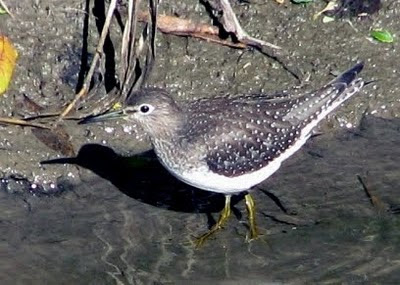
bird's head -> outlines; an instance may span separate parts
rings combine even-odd
[[[170,133],[177,133],[184,123],[185,117],[182,110],[170,95],[165,90],[159,89],[144,89],[133,93],[128,97],[124,105],[120,110],[108,112],[104,114],[86,119],[81,123],[89,123],[122,118],[133,124],[137,124],[143,128],[150,136],[155,138],[167,135]]]

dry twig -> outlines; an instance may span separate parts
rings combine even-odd
[[[2,6],[5,11],[13,18],[14,18],[13,14],[12,14],[6,5],[3,1],[4,0],[0,0],[0,6]]]
[[[254,38],[247,34],[241,26],[228,0],[220,0],[221,10],[222,8],[223,14],[222,23],[226,31],[235,34],[235,35],[239,41],[244,43],[250,46],[253,46],[258,48],[267,47],[274,49],[282,49],[278,46],[259,39]]]
[[[107,14],[105,21],[95,54],[93,59],[89,70],[87,74],[83,85],[81,89],[75,96],[73,100],[64,110],[60,115],[60,119],[63,119],[76,105],[79,100],[83,97],[87,95],[94,72],[101,55],[103,52],[103,48],[105,40],[107,36],[113,14],[116,6],[117,0],[111,0],[109,6]]]
[[[0,117],[0,124],[12,125],[16,125],[28,127],[32,127],[44,129],[49,129],[51,128],[47,126],[42,124],[29,122],[17,118],[7,117],[9,118],[4,117]]]

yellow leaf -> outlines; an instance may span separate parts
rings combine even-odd
[[[0,36],[0,95],[4,93],[7,89],[11,80],[16,61],[18,54],[16,50],[6,36]]]
[[[114,104],[111,109],[115,111],[121,109],[122,108],[122,104],[119,102],[118,102]]]

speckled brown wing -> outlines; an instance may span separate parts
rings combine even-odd
[[[279,155],[293,143],[299,134],[295,126],[281,119],[288,112],[286,107],[290,99],[277,97],[273,99],[265,96],[255,95],[251,95],[233,98],[225,97],[210,100],[205,99],[190,103],[189,134],[193,147],[202,145],[207,147],[207,153],[205,160],[211,171],[226,176],[232,177],[251,172],[262,168]]]

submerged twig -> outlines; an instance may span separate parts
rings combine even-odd
[[[374,191],[373,187],[370,182],[368,176],[364,180],[361,176],[357,175],[357,177],[359,181],[363,187],[364,190],[371,203],[379,212],[383,212],[387,210],[387,208],[386,206],[379,197],[374,194],[375,191]]]

